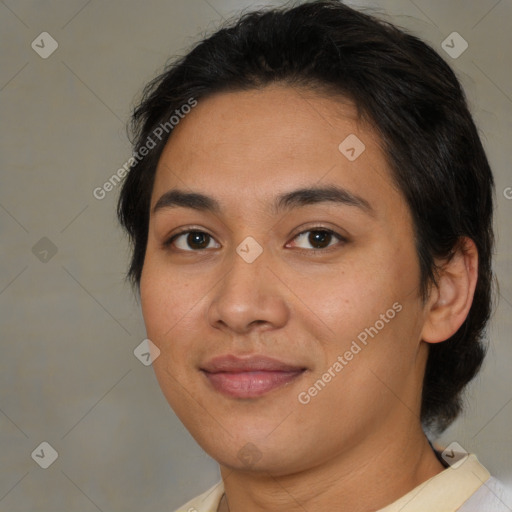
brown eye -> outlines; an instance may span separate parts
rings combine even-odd
[[[189,232],[186,238],[186,242],[189,247],[196,249],[202,249],[206,248],[209,244],[210,237],[208,234],[199,232]]]
[[[215,240],[207,233],[200,231],[189,231],[186,231],[173,236],[165,245],[168,246],[172,245],[173,246],[180,250],[187,251],[198,251],[209,248],[211,242]]]
[[[333,245],[337,242],[343,242],[345,239],[333,231],[324,229],[314,229],[305,231],[299,234],[294,238],[296,246],[303,249],[320,250],[327,248]]]
[[[332,233],[325,231],[310,231],[308,237],[308,242],[315,248],[323,248],[327,247],[332,239]]]

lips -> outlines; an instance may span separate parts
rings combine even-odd
[[[273,390],[286,385],[300,377],[306,368],[302,366],[295,365],[264,356],[253,356],[242,358],[232,355],[215,357],[201,367],[201,370],[215,390],[227,396],[238,398],[255,398],[266,394]]]

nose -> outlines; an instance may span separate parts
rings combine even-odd
[[[283,327],[289,319],[289,307],[285,296],[286,288],[282,281],[276,277],[276,273],[271,271],[272,266],[271,255],[264,250],[253,262],[244,258],[234,251],[229,262],[229,268],[222,282],[215,290],[208,311],[208,321],[213,327],[239,334],[246,334],[254,330],[264,331]]]

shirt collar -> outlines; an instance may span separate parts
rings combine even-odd
[[[457,464],[447,468],[433,477],[427,480],[391,504],[376,512],[433,512],[454,512],[490,478],[489,472],[478,460],[474,454],[470,454],[458,459]],[[224,492],[224,486],[222,480],[205,492],[178,509],[176,512],[216,512]]]

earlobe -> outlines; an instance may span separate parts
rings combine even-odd
[[[422,340],[429,343],[436,343],[444,341],[451,337],[462,325],[468,314],[472,303],[478,275],[478,253],[475,243],[469,238],[462,236],[449,259],[439,264],[437,286],[433,286],[426,308],[426,317],[422,332]]]

